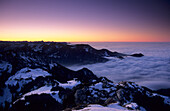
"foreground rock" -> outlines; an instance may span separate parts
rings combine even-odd
[[[43,111],[68,110],[77,110],[85,107],[90,104],[99,104],[95,107],[99,107],[101,104],[101,108],[108,108],[112,106],[113,109],[120,107],[123,109],[134,110],[161,111],[159,110],[168,111],[170,108],[170,101],[169,97],[158,94],[147,88],[139,86],[132,82],[121,82],[116,84],[104,77],[97,78],[91,71],[85,68],[78,71],[73,71],[66,68],[56,63],[52,65],[50,63],[49,67],[44,68],[36,68],[34,69],[26,67],[19,70],[14,75],[9,77],[5,83],[5,86],[0,90],[2,90],[0,98],[0,110],[3,111],[9,110],[14,111],[25,111],[23,110],[32,111],[43,110]],[[95,108],[94,105],[86,107]]]

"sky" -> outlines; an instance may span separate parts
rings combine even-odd
[[[170,42],[170,1],[166,0],[0,0],[0,40],[9,41],[48,41],[71,42]]]

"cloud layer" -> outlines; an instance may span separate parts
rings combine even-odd
[[[86,65],[78,66],[74,66],[68,67],[74,70],[78,70],[84,67],[85,67],[93,71],[98,77],[103,76],[105,76],[111,80],[115,81],[113,82],[128,81],[133,81],[139,84],[140,85],[146,86],[152,89],[169,88],[170,88],[170,50],[165,47],[159,48],[160,47],[155,48],[154,46],[149,48],[144,47],[142,51],[143,54],[143,51],[145,56],[140,58],[128,57],[122,60],[115,58],[110,58],[110,61],[109,61],[105,63],[101,63]],[[134,48],[128,49],[123,50],[126,51],[132,52],[139,49],[134,47]]]

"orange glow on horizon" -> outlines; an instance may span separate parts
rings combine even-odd
[[[165,36],[167,35],[163,35],[161,40],[158,38],[160,38],[159,36],[160,34],[150,32],[136,32],[124,30],[120,31],[119,30],[115,31],[107,30],[91,30],[93,31],[87,30],[83,30],[85,31],[79,30],[61,30],[63,29],[57,30],[50,30],[40,29],[42,30],[35,29],[29,30],[20,29],[16,30],[4,31],[0,33],[0,40],[5,41],[46,41],[65,42],[167,42],[169,41],[165,38],[163,36]],[[157,39],[155,39],[156,37]]]
[[[5,41],[46,41],[65,42],[168,42],[168,35],[153,31],[149,30],[129,29],[125,28],[109,27],[105,28],[93,26],[90,27],[85,25],[74,24],[68,24],[56,26],[56,24],[45,27],[44,28],[45,24],[43,24],[39,26],[33,26],[33,24],[27,24],[13,25],[9,24],[11,25],[4,25],[4,28],[0,27],[0,40]]]

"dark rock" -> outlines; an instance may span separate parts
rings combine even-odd
[[[84,68],[82,69],[77,71],[73,71],[63,66],[58,64],[59,65],[55,66],[50,70],[49,69],[49,74],[50,72],[53,76],[53,78],[58,80],[59,81],[64,83],[68,81],[69,80],[74,80],[72,79],[76,78],[82,82],[86,83],[90,82],[95,79],[97,79],[97,76],[93,74],[94,73],[86,68]]]
[[[137,57],[140,57],[145,56],[141,53],[137,53],[139,54],[133,54],[129,56]]]
[[[155,92],[163,95],[168,96],[170,97],[170,88],[166,89],[160,89],[155,91]]]
[[[132,102],[136,103],[140,106],[144,107],[147,111],[159,111],[163,110],[166,111],[170,110],[170,106],[168,102],[166,103],[164,102],[165,98],[162,97],[158,95],[154,95],[152,91],[151,90],[147,90],[147,88],[142,88],[144,87],[139,86],[132,82],[120,82],[118,86],[118,89],[116,93],[117,93],[117,96],[121,104],[124,105],[130,102]],[[167,96],[166,98],[168,98]]]
[[[116,100],[115,99],[110,97],[111,98],[109,98],[105,101],[103,105],[105,106],[111,103],[114,103],[118,101]]]
[[[13,106],[12,109],[12,110],[17,111],[40,111],[38,110],[43,111],[56,111],[61,110],[63,109],[63,105],[57,102],[56,101],[55,99],[48,95],[44,94],[40,95],[34,95],[26,97],[25,100],[16,102]]]
[[[87,104],[86,99],[87,99],[87,95],[85,94],[86,92],[82,89],[78,89],[75,94],[74,97],[75,95],[75,101],[76,105],[85,104]]]

